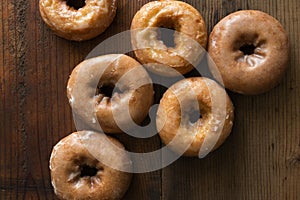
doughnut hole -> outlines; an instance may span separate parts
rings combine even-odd
[[[202,118],[201,112],[200,114],[198,111],[190,111],[188,114],[188,116],[190,123],[194,124],[195,123],[200,119]]]
[[[258,34],[254,34],[248,33],[250,34],[238,34],[236,39],[233,41],[234,43],[233,45],[234,51],[240,51],[248,55],[250,54],[248,53],[254,52],[254,51],[256,47],[258,38]]]
[[[104,169],[100,166],[100,164],[96,159],[92,159],[84,157],[81,156],[74,159],[73,162],[72,166],[73,166],[70,170],[70,174],[69,181],[72,182],[79,182],[83,181],[86,183],[91,185],[95,183],[100,181],[100,171],[101,173]]]
[[[183,123],[188,126],[191,125],[197,125],[195,126],[201,125],[203,121],[207,119],[208,117],[207,113],[209,112],[210,108],[205,105],[204,102],[199,101],[199,99],[197,99],[197,102],[192,101],[194,100],[189,99],[185,102],[183,102],[180,104],[184,106],[182,110],[183,114],[182,115],[183,119]]]
[[[92,177],[97,175],[98,169],[95,167],[93,167],[85,164],[81,166],[80,167],[80,175],[81,179],[83,177]]]
[[[159,19],[156,25],[158,27],[157,34],[157,39],[163,42],[166,47],[171,48],[175,48],[176,46],[176,40],[175,36],[177,30],[178,32],[179,28],[180,28],[178,23],[176,23],[177,20],[172,17],[163,17]]]
[[[265,59],[266,55],[265,49],[266,45],[266,41],[259,37],[260,36],[256,33],[249,33],[247,34],[242,34],[238,36],[233,45],[233,51],[238,53],[236,54],[236,60],[237,62],[241,62],[246,64],[246,66],[254,66],[258,63],[262,62]]]
[[[103,82],[98,84],[95,95],[98,103],[99,103],[104,99],[108,99],[110,101],[112,97],[120,94],[123,92],[117,87],[116,87],[114,83],[103,83]]]
[[[176,30],[173,28],[162,27],[164,26],[160,27],[161,28],[157,30],[158,35],[157,39],[163,42],[166,47],[170,48],[174,48],[176,45],[175,40],[174,42],[175,38],[175,34]]]
[[[256,47],[252,44],[245,44],[241,46],[239,50],[242,52],[243,52],[244,55],[250,55],[254,54]]]
[[[79,9],[84,7],[86,5],[86,1],[84,0],[65,0],[68,6],[75,9],[75,10],[79,10]]]
[[[106,97],[112,98],[113,95],[119,93],[121,93],[121,91],[116,87],[115,86],[113,83],[105,83],[102,85],[98,84],[96,94],[97,95],[101,94],[105,96]]]
[[[187,119],[184,120],[185,124],[194,126],[194,125],[198,126],[201,125],[204,121],[208,119],[208,114],[207,116],[208,111],[209,107],[208,109],[205,105],[199,105],[199,109],[194,108],[190,108],[190,109],[182,112],[184,112],[183,116]],[[200,104],[202,104],[202,102],[197,102]]]

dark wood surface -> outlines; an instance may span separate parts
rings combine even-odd
[[[208,32],[223,16],[240,9],[257,9],[268,13],[278,19],[286,29],[289,35],[291,46],[291,57],[289,69],[280,85],[268,93],[257,96],[245,96],[229,93],[236,107],[236,118],[232,134],[221,148],[204,159],[181,158],[171,165],[159,171],[134,175],[129,191],[124,199],[133,200],[137,199],[154,200],[158,199],[169,200],[234,200],[245,199],[295,200],[300,199],[300,39],[300,0],[272,0],[268,1],[250,0],[185,0],[201,12],[207,24]],[[66,96],[66,85],[70,72],[99,43],[110,36],[129,29],[132,17],[139,8],[150,0],[120,0],[115,20],[105,33],[92,40],[80,43],[68,41],[57,37],[43,22],[39,14],[38,1],[18,0],[2,0],[0,7],[0,122],[0,199],[56,199],[50,182],[48,162],[53,145],[62,138],[75,130],[72,119],[72,114]],[[123,139],[124,144],[129,150],[146,152],[162,147],[157,135],[149,140],[134,141]],[[158,96],[162,94],[158,89]]]

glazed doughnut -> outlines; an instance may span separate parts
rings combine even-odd
[[[40,0],[39,5],[41,15],[46,24],[59,36],[69,40],[73,40],[78,41],[88,40],[93,38],[105,31],[112,22],[115,16],[116,12],[116,0],[49,0]]]
[[[289,44],[287,34],[281,24],[274,18],[267,14],[260,11],[250,10],[245,10],[232,13],[224,18],[214,27],[212,32],[209,37],[208,52],[217,67],[224,82],[225,87],[235,92],[247,95],[253,95],[263,93],[271,89],[277,85],[282,78],[288,66],[289,54]],[[212,73],[216,76],[215,69],[211,68]]]
[[[207,41],[207,33],[205,23],[200,13],[193,7],[185,2],[177,1],[169,1],[153,1],[146,4],[137,12],[132,21],[131,27],[132,37],[132,43],[136,57],[143,64],[151,71],[163,76],[177,76],[176,70],[180,73],[184,74],[192,70],[194,66],[199,63],[206,47]],[[159,38],[158,31],[169,33],[164,29],[161,28],[175,29],[174,38],[175,47],[168,47]],[[176,69],[172,70],[170,68]]]
[[[133,174],[117,170],[110,166],[119,167],[129,172],[132,167],[132,163],[127,153],[125,153],[123,145],[115,139],[102,134],[89,131],[80,131],[72,134],[66,137],[56,144],[53,149],[50,160],[51,181],[54,188],[55,193],[59,198],[68,200],[70,199],[83,200],[97,200],[101,199],[106,200],[118,200],[122,198],[130,184],[132,175]],[[104,159],[106,163],[110,162],[111,166],[102,163]],[[120,150],[115,150],[112,146],[117,146]]]
[[[164,144],[168,145],[173,151],[180,155],[189,156],[196,156],[203,157],[220,146],[230,134],[233,125],[234,115],[234,108],[232,103],[224,88],[223,88],[214,81],[210,79],[202,77],[195,77],[181,80],[173,85],[166,91],[161,100],[157,113],[156,124],[161,138]]]
[[[84,61],[75,67],[69,79],[67,87],[67,94],[72,110],[75,115],[75,121],[83,122],[85,127],[76,127],[80,130],[85,130],[89,128],[102,131],[106,133],[119,133],[130,130],[133,125],[141,123],[147,115],[149,110],[153,103],[153,89],[152,82],[147,72],[137,61],[130,57],[122,54],[110,54],[89,59]]]

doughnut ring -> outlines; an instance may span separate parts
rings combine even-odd
[[[40,0],[39,5],[40,11],[42,18],[49,27],[59,36],[69,40],[79,41],[88,40],[93,38],[105,31],[112,22],[115,16],[116,12],[116,0],[52,0]]]
[[[287,34],[281,24],[274,18],[267,14],[260,11],[250,10],[243,10],[231,14],[222,19],[214,28],[209,38],[208,48],[208,52],[220,73],[224,82],[225,87],[235,92],[247,95],[251,95],[260,94],[268,91],[278,85],[284,74],[288,66],[289,54],[289,44]],[[216,76],[213,68],[211,68],[212,73]]]
[[[203,156],[216,149],[222,144],[229,135],[233,126],[234,114],[234,108],[232,103],[224,88],[223,88],[214,81],[210,79],[202,77],[195,77],[181,80],[170,87],[164,94],[162,98],[158,109],[156,122],[160,137],[164,144],[168,145],[170,149],[179,154],[183,154],[185,156]]]
[[[184,74],[192,70],[201,60],[207,43],[207,35],[206,26],[202,16],[195,8],[185,2],[177,1],[153,1],[146,4],[137,12],[132,21],[131,27],[132,37],[132,43],[135,54],[138,60],[143,64],[151,71],[160,75],[169,76],[178,76],[178,72]],[[168,35],[169,39],[174,34],[174,47],[168,47],[163,41],[159,40],[159,31]],[[175,33],[170,33],[169,29],[175,29]]]
[[[87,130],[86,124],[90,128],[108,133],[121,133],[124,131],[129,131],[134,125],[142,122],[146,117],[153,102],[153,97],[154,93],[151,79],[145,69],[137,61],[130,57],[122,54],[112,54],[95,57],[84,61],[74,68],[69,79],[67,87],[67,94],[72,110],[75,115],[74,119],[85,124],[83,128],[77,127],[81,130]]]
[[[73,133],[63,139],[54,146],[50,160],[51,181],[56,195],[62,199],[75,199],[79,200],[84,199],[94,200],[103,199],[109,199],[118,200],[122,198],[130,185],[132,174],[116,170],[102,163],[102,158],[106,159],[110,159],[114,166],[120,166],[128,168],[132,168],[132,164],[128,155],[123,151],[116,151],[112,149],[110,145],[114,145],[123,150],[124,150],[124,146],[119,142],[117,140],[99,133],[88,131],[82,131],[80,132]],[[106,137],[112,144],[107,144],[103,138]]]

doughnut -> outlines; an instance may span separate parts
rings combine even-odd
[[[234,117],[234,108],[232,103],[224,88],[214,81],[210,79],[202,77],[195,77],[181,80],[170,87],[164,94],[161,100],[158,108],[156,122],[160,137],[164,144],[168,145],[171,150],[180,155],[193,157],[197,156],[201,157],[218,148],[225,140],[229,135],[232,129]]]
[[[116,12],[116,0],[50,0],[40,0],[39,5],[40,13],[42,18],[45,22],[57,35],[61,37],[69,40],[80,41],[92,39],[100,34],[105,31],[112,22],[115,16]]]
[[[208,52],[216,67],[215,69],[211,68],[213,75],[216,76],[216,70],[218,70],[223,80],[225,87],[235,92],[247,95],[254,95],[266,92],[278,85],[284,74],[287,69],[289,57],[289,44],[287,34],[281,24],[273,17],[263,12],[254,10],[243,10],[231,14],[222,19],[213,29],[209,37],[208,48]]]
[[[145,69],[137,61],[130,57],[122,54],[110,54],[89,59],[84,61],[75,67],[70,76],[67,87],[67,95],[75,117],[74,119],[84,124],[82,128],[76,127],[80,130],[85,130],[90,128],[108,133],[121,133],[130,130],[136,124],[140,124],[146,117],[153,102],[154,93],[151,79]]]
[[[132,163],[129,157],[125,152],[122,144],[116,140],[103,134],[89,131],[82,131],[73,133],[64,138],[55,145],[51,154],[49,167],[50,167],[51,180],[55,193],[59,198],[68,200],[71,199],[84,200],[82,199],[97,200],[101,199],[106,200],[116,200],[121,199],[127,190],[131,182],[132,174],[122,171],[120,171],[105,164],[102,161],[108,162],[115,167],[121,167],[128,172],[132,167]],[[111,145],[118,147],[121,151],[116,151]],[[112,144],[108,144],[106,140],[107,140]]]
[[[146,4],[136,13],[132,21],[131,27],[132,39],[132,45],[137,59],[151,71],[160,75],[167,76],[175,76],[186,73],[192,70],[194,66],[199,63],[206,47],[207,41],[207,33],[205,23],[200,13],[193,7],[185,2],[177,1],[153,1]],[[167,34],[170,39],[174,34],[174,47],[167,45],[161,40],[159,38],[159,31]],[[168,31],[166,29],[174,29],[175,33]]]

